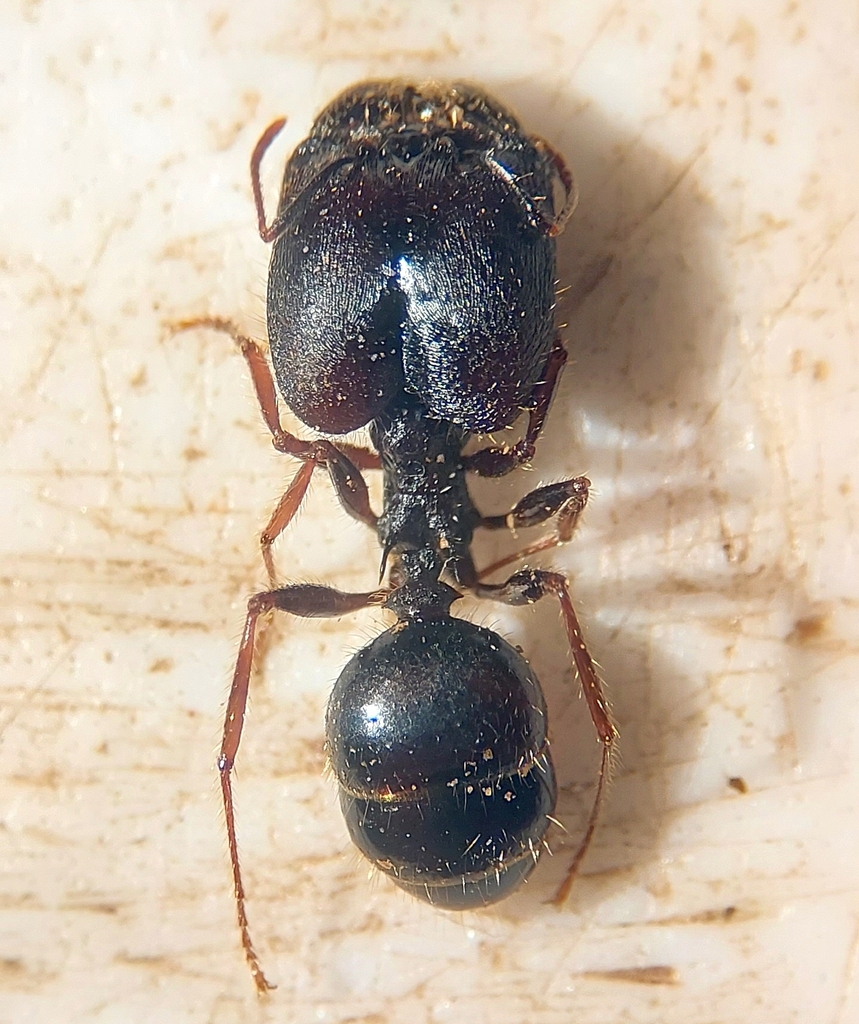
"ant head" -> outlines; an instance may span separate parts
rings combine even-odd
[[[539,683],[525,660],[511,645],[491,631],[446,615],[405,618],[351,658],[335,685],[327,712],[327,744],[331,764],[340,785],[343,808],[353,841],[366,856],[412,894],[458,910],[495,901],[515,887],[532,870],[555,798],[554,778],[546,744],[545,707]]]

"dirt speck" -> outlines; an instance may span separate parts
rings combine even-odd
[[[828,623],[828,616],[822,612],[805,616],[796,620],[792,629],[785,639],[787,643],[799,646],[812,643],[819,639],[825,633]]]
[[[758,32],[754,25],[745,18],[740,17],[728,39],[728,44],[740,47],[743,56],[748,60],[754,59],[756,53],[758,40]]]
[[[664,965],[653,965],[639,968],[624,968],[602,971],[593,971],[583,972],[582,976],[599,980],[645,985],[678,985],[680,981],[679,975],[675,967]]]
[[[213,37],[217,35],[228,21],[229,15],[226,10],[220,10],[211,13],[209,17],[209,31]]]
[[[163,658],[159,658],[152,662],[148,670],[150,674],[166,673],[172,670],[175,664],[173,659],[165,657]]]

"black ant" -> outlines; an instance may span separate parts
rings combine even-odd
[[[398,622],[351,658],[334,686],[326,717],[327,749],[352,841],[375,866],[410,894],[449,910],[481,907],[506,896],[533,871],[556,802],[556,782],[548,745],[545,703],[538,680],[523,657],[497,634],[449,614],[462,591],[515,606],[557,597],[575,666],[603,750],[595,799],[580,847],[556,899],[562,902],[593,836],[616,732],[562,574],[527,568],[496,584],[485,579],[503,566],[567,541],[588,499],[589,480],[579,477],[533,490],[505,515],[483,516],[468,495],[466,472],[497,478],[530,461],[567,356],[553,321],[557,238],[576,203],[572,177],[561,156],[544,141],[526,135],[510,112],[474,86],[369,82],[350,88],[325,108],[286,165],[277,213],[271,225],[266,221],[259,172],[264,154],[285,123],[279,119],[264,132],[251,155],[251,176],[261,238],[274,245],[268,279],[267,318],[272,370],[261,348],[224,319],[198,318],[174,326],[215,328],[231,334],[244,355],[274,447],[302,463],[260,538],[271,589],[251,596],[227,707],[219,767],[242,944],[258,990],[270,988],[251,942],[237,849],[231,779],[243,727],[258,620],[273,609],[304,617],[337,616],[376,604],[394,613]],[[376,532],[382,549],[380,588],[363,594],[316,585],[277,586],[271,545],[295,516],[317,467],[325,467],[345,512]],[[519,530],[554,518],[556,532],[478,572],[470,551],[475,528]],[[274,379],[288,407],[306,424],[327,436],[368,426],[375,451],[325,440],[304,441],[281,428]],[[521,441],[463,454],[468,438],[509,427],[525,410],[529,420]],[[382,469],[385,501],[380,516],[373,513],[362,469]]]

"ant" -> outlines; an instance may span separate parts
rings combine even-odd
[[[576,858],[554,900],[563,902],[594,833],[616,733],[595,667],[585,645],[564,575],[527,567],[501,582],[486,582],[499,568],[568,541],[588,499],[589,480],[582,476],[535,489],[504,515],[481,515],[469,496],[466,473],[498,478],[531,460],[567,355],[554,324],[556,240],[577,202],[572,177],[562,157],[543,140],[527,136],[510,111],[475,86],[368,82],[349,88],[325,108],[287,163],[275,219],[267,222],[260,178],[261,159],[286,122],[278,119],[262,134],[251,156],[251,178],[260,236],[273,247],[268,281],[267,320],[271,367],[261,348],[224,319],[198,318],[174,325],[174,329],[212,328],[232,335],[247,363],[262,414],[275,448],[301,463],[260,538],[270,589],[251,596],[229,697],[218,764],[243,950],[259,992],[270,988],[251,941],[236,836],[231,777],[244,722],[258,621],[271,610],[306,617],[334,616],[381,605],[398,621],[350,659],[334,686],[326,716],[326,746],[351,839],[373,865],[412,895],[449,910],[481,907],[508,896],[534,869],[554,809],[557,789],[547,737],[546,708],[539,682],[523,656],[496,633],[449,614],[463,592],[511,605],[531,604],[550,594],[558,599],[573,661],[603,751],[594,802]],[[379,589],[358,594],[310,584],[278,586],[271,546],[295,516],[317,467],[326,469],[344,511],[376,533],[382,549]],[[470,551],[476,528],[518,530],[556,519],[555,532],[478,572]],[[301,440],[281,427],[275,379],[285,404],[308,426],[330,437],[368,426],[373,450],[323,439]],[[469,438],[511,426],[525,410],[529,418],[521,441],[463,453]],[[362,470],[383,472],[383,512],[373,512]]]

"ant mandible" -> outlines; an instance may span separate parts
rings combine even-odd
[[[466,472],[497,478],[530,461],[567,356],[554,322],[556,240],[576,202],[572,178],[563,158],[542,140],[526,135],[510,111],[475,86],[369,82],[352,87],[325,108],[287,163],[274,222],[266,220],[260,178],[262,157],[286,121],[278,120],[263,133],[251,157],[251,176],[260,234],[273,248],[268,282],[267,319],[272,369],[261,348],[222,318],[198,318],[173,325],[177,330],[206,327],[229,333],[244,355],[274,448],[302,463],[260,537],[271,589],[251,596],[227,706],[219,766],[241,942],[258,990],[270,989],[252,944],[237,846],[231,779],[245,715],[258,620],[272,610],[304,617],[340,616],[375,604],[393,612],[397,623],[352,657],[334,686],[326,716],[326,744],[350,835],[362,854],[405,891],[449,910],[483,906],[509,895],[533,870],[556,803],[556,783],[547,738],[545,704],[539,682],[524,658],[497,634],[449,614],[463,592],[511,605],[531,604],[550,594],[558,600],[576,671],[602,748],[595,798],[580,846],[555,900],[563,901],[594,833],[616,733],[562,573],[526,568],[497,584],[485,580],[505,565],[568,541],[587,501],[590,482],[583,476],[535,489],[504,515],[481,515],[468,495]],[[309,584],[278,586],[271,546],[296,514],[316,468],[325,468],[344,511],[376,532],[382,549],[380,588],[360,594]],[[475,528],[520,530],[555,517],[555,532],[478,572],[470,551]],[[281,427],[275,381],[287,406],[308,426],[329,437],[367,426],[375,451],[324,439],[303,441]],[[468,438],[509,427],[524,410],[529,418],[521,441],[463,454]],[[383,471],[383,511],[373,513],[362,469]]]

